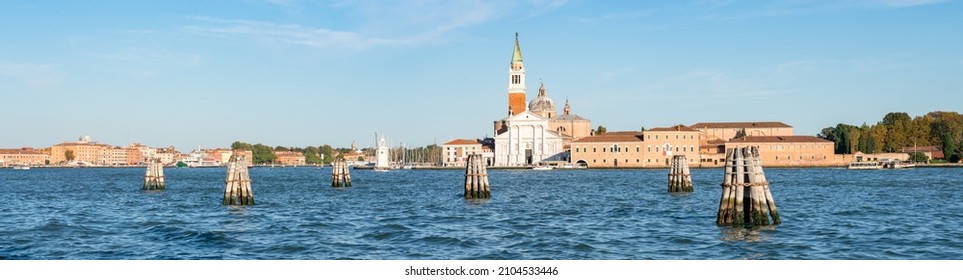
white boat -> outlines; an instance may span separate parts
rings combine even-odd
[[[533,170],[553,170],[553,167],[549,165],[537,165],[530,168]]]
[[[853,170],[878,170],[883,168],[883,166],[880,162],[872,161],[869,161],[865,162],[853,162],[848,165],[848,169]]]
[[[28,166],[13,166],[12,168],[16,170],[28,170],[31,168]]]
[[[899,160],[888,160],[881,163],[882,168],[889,169],[897,169],[910,168],[915,167],[915,165],[910,163],[906,163]]]

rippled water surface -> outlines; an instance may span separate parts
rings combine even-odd
[[[389,172],[352,170],[353,188],[330,188],[330,168],[251,168],[256,206],[222,206],[225,172],[223,168],[195,169],[166,169],[167,190],[141,191],[144,168],[80,169],[35,168],[30,170],[0,169],[0,259],[634,259],[963,259],[963,169],[924,168],[882,171],[853,171],[842,169],[765,169],[783,224],[753,229],[719,227],[714,223],[721,191],[722,169],[693,169],[694,193],[674,194],[666,193],[666,170],[489,170],[493,198],[485,201],[463,200],[464,170],[400,170]]]

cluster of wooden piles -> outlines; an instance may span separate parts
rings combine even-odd
[[[342,159],[332,163],[332,187],[351,187],[351,180],[350,171],[346,160]]]
[[[147,168],[145,173],[143,186],[143,190],[163,190],[165,187],[164,183],[164,179],[163,166],[159,160],[153,159],[148,161]]]
[[[465,191],[464,195],[465,199],[486,199],[491,197],[490,192],[490,187],[488,179],[487,169],[484,158],[479,154],[471,154],[467,159],[465,175]]]
[[[774,224],[780,224],[779,215],[761,166],[758,147],[753,146],[728,149],[726,156],[725,176],[722,185],[722,195],[717,216],[717,224],[721,226],[726,225],[739,225],[754,226]]]
[[[684,155],[676,155],[672,157],[670,172],[668,175],[668,192],[693,192],[693,187],[687,159]]]
[[[244,156],[235,154],[231,156],[227,166],[227,172],[226,185],[223,203],[225,205],[254,205],[255,203],[253,194],[246,160]]]

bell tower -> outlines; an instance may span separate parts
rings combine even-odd
[[[516,38],[514,47],[514,51],[512,56],[509,73],[509,82],[508,91],[509,111],[509,115],[516,115],[526,110],[526,97],[525,76],[525,72],[518,39],[518,33],[516,32]]]

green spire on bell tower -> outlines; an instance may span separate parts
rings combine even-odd
[[[518,38],[518,34],[516,31],[516,37],[514,49],[514,52],[512,56],[512,64],[518,64],[522,63],[522,59]]]

